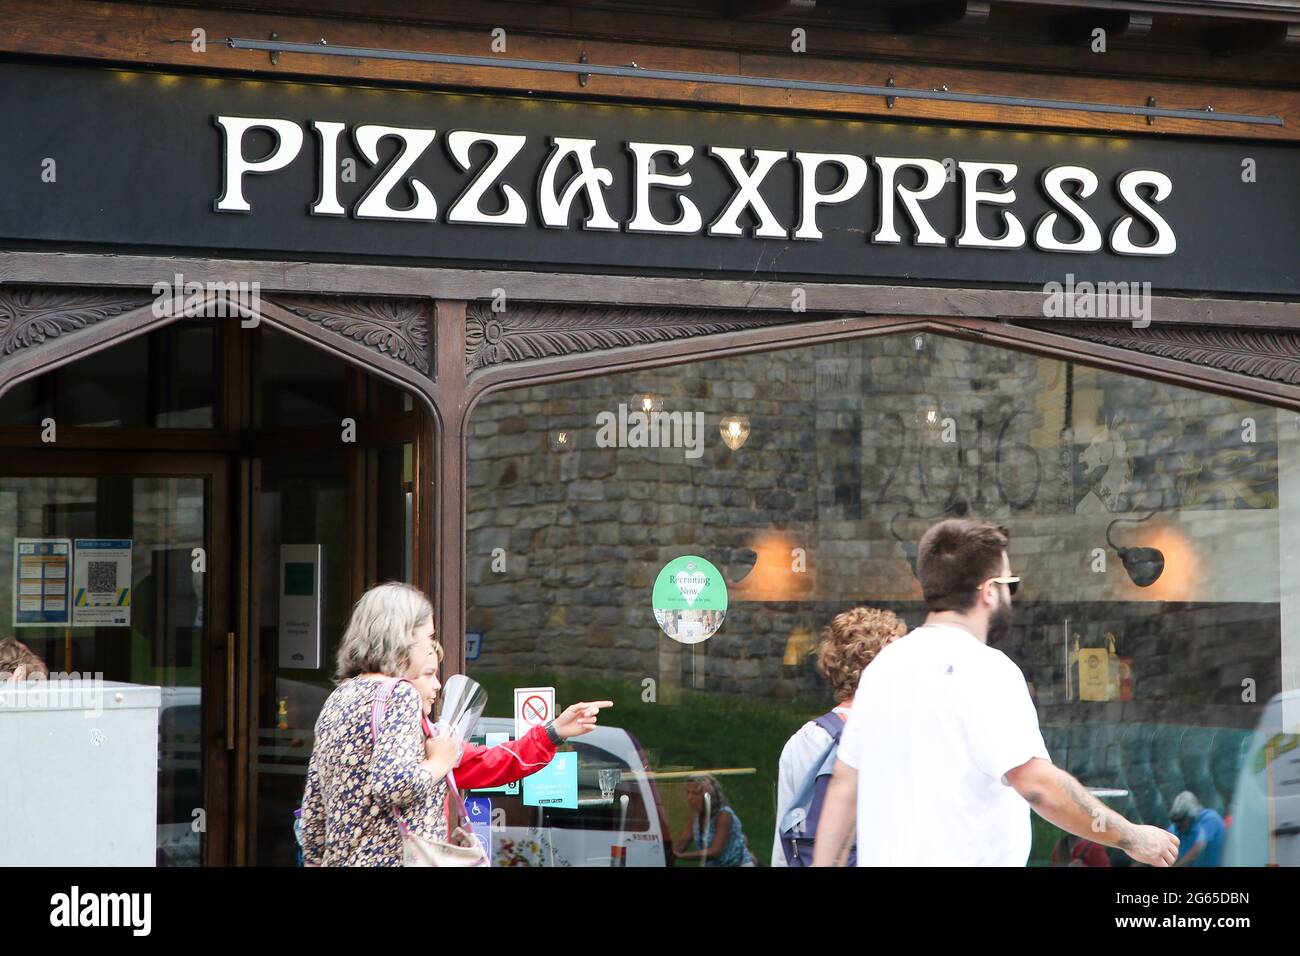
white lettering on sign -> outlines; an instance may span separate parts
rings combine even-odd
[[[1068,216],[1073,220],[1079,232],[1079,238],[1069,241],[1058,239],[1055,230],[1059,216],[1057,212],[1050,212],[1042,216],[1035,229],[1034,244],[1045,251],[1091,253],[1102,249],[1102,237],[1095,221],[1076,199],[1087,199],[1097,191],[1098,178],[1094,172],[1084,167],[1075,165],[1061,165],[1047,170],[1042,177],[1042,187],[1051,200]],[[1077,184],[1077,197],[1069,195],[1065,188],[1066,183]]]
[[[674,582],[689,607],[693,606],[695,600],[703,590],[708,582],[707,576],[699,572],[691,573],[680,571],[674,578]]]
[[[867,177],[867,165],[864,158],[846,154],[824,154],[797,152],[794,159],[801,171],[800,210],[799,222],[793,233],[795,239],[819,240],[824,237],[817,224],[817,211],[819,206],[845,203],[859,194],[865,185]],[[822,192],[817,188],[816,181],[819,169],[825,165],[837,167],[842,171],[841,181],[830,192]]]
[[[635,158],[634,198],[635,214],[626,227],[629,232],[670,233],[698,233],[702,227],[702,217],[696,205],[683,194],[677,197],[681,212],[675,221],[668,223],[658,220],[650,210],[650,188],[655,187],[683,190],[691,184],[692,178],[689,172],[667,174],[650,171],[657,155],[671,155],[680,170],[689,163],[694,151],[693,147],[686,145],[629,143],[628,148]]]
[[[463,172],[471,169],[470,150],[476,144],[487,144],[491,151],[487,163],[451,207],[447,216],[447,222],[510,225],[525,225],[527,221],[527,206],[522,196],[514,187],[502,182],[500,188],[506,200],[506,208],[498,213],[484,213],[481,208],[482,199],[500,179],[505,169],[523,147],[526,140],[526,136],[479,133],[467,131],[455,131],[447,135],[448,150]]]
[[[963,194],[962,230],[956,241],[957,247],[998,248],[1015,249],[1023,247],[1026,235],[1023,226],[1010,211],[1003,211],[1004,229],[999,237],[990,237],[981,232],[978,223],[978,208],[981,203],[991,205],[1008,205],[1015,201],[1016,193],[1006,185],[1016,176],[1018,167],[1013,164],[960,162],[959,168],[966,187]],[[978,186],[981,174],[992,173],[1001,189],[981,190]]]
[[[950,159],[959,175],[949,178],[944,162],[929,157],[864,155],[632,141],[625,144],[631,212],[622,223],[611,215],[606,193],[615,186],[615,171],[596,162],[597,139],[550,136],[550,152],[536,171],[517,168],[528,141],[527,135],[456,129],[445,136],[447,156],[457,172],[469,177],[448,200],[447,224],[519,227],[534,221],[546,228],[641,233],[820,241],[826,238],[818,215],[836,205],[852,209],[869,244],[899,244],[905,241],[897,208],[901,206],[915,246],[1016,250],[1030,244],[1041,251],[1082,254],[1102,251],[1134,256],[1171,256],[1178,244],[1173,227],[1156,209],[1174,190],[1171,177],[1155,169],[1132,169],[1116,176],[1113,190],[1126,210],[1111,224],[1105,238],[1086,202],[1100,191],[1098,175],[1075,163],[1042,171],[1037,190],[1048,211],[1033,210],[1036,226],[1030,231],[1010,207],[1017,201],[1017,163]],[[361,124],[350,131],[355,147],[374,170],[374,179],[348,210],[339,195],[340,168],[339,145],[346,124],[312,120],[319,194],[308,210],[312,215],[436,223],[440,206],[434,192],[414,171],[439,161],[434,129]],[[304,148],[306,127],[291,119],[219,116],[213,118],[223,137],[222,190],[213,207],[216,212],[251,213],[253,208],[244,191],[247,176],[277,174],[294,163]],[[703,163],[722,169],[732,189],[713,220],[705,227],[699,200],[689,194]],[[774,210],[760,189],[783,165],[794,179],[793,208]],[[958,234],[945,237],[926,216],[928,204],[949,202],[952,189],[962,214]],[[677,217],[662,220],[653,207],[654,190],[668,193]],[[261,158],[246,158],[251,136],[268,134],[274,142]],[[379,143],[387,138],[399,146],[389,159],[381,159]],[[475,147],[486,147],[486,159],[475,162]],[[877,171],[873,190],[867,188],[871,165]],[[981,227],[983,223],[1000,222],[995,232]],[[586,212],[576,224],[575,204]]]
[[[933,199],[944,189],[947,181],[943,164],[937,160],[884,157],[876,157],[874,161],[879,171],[880,183],[879,195],[880,225],[871,241],[879,243],[900,243],[902,239],[895,226],[895,193],[903,205],[915,232],[914,244],[920,246],[947,246],[947,241],[930,223],[921,207],[922,202]],[[922,183],[914,189],[905,187],[897,181],[900,169],[911,168],[921,171]]]
[[[406,174],[434,140],[437,131],[424,129],[411,129],[374,125],[364,125],[354,129],[354,138],[362,154],[372,166],[380,165],[378,143],[385,138],[397,139],[402,147],[357,204],[354,213],[355,218],[436,221],[438,206],[433,194],[423,182],[413,177],[409,179],[409,186],[416,196],[414,204],[404,207],[395,207],[389,201],[389,196],[400,183],[407,182]]]
[[[786,238],[787,231],[774,214],[759,191],[761,184],[776,163],[789,157],[787,152],[775,150],[753,150],[754,163],[747,171],[741,162],[747,150],[738,148],[710,147],[709,153],[723,163],[737,188],[730,200],[707,230],[709,235],[740,236],[745,235],[739,223],[740,215],[747,209],[751,209],[760,221],[752,235],[762,238]]]
[[[290,120],[217,116],[214,120],[223,133],[224,156],[223,171],[223,193],[215,200],[214,209],[219,212],[251,212],[251,207],[243,194],[244,176],[250,174],[264,175],[283,169],[297,157],[303,145],[304,133],[300,125]],[[250,131],[256,129],[271,131],[276,143],[269,154],[257,161],[250,161],[244,158],[245,139]]]

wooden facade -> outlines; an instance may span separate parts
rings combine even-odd
[[[992,125],[1007,128],[1300,145],[1300,2],[994,0],[872,4],[714,0],[699,4],[490,2],[440,6],[420,13],[398,0],[190,3],[0,0],[0,55],[268,79],[292,77],[338,82],[850,117]],[[262,321],[410,392],[434,427],[421,447],[426,492],[415,580],[434,595],[441,634],[465,634],[465,493],[468,419],[480,397],[513,387],[857,337],[920,331],[974,340],[1249,399],[1300,412],[1300,300],[1200,295],[1159,297],[1160,322],[1140,331],[1121,321],[1054,321],[1043,318],[1041,294],[1014,288],[806,282],[807,312],[789,311],[791,283],[761,277],[586,273],[186,255],[130,250],[37,247],[0,243],[0,391],[175,321],[150,311],[152,277],[180,272],[200,282],[236,274],[263,287]],[[502,57],[955,91],[1271,115],[1281,124],[1261,126],[1031,108],[695,83],[230,49],[227,37],[279,39],[373,48],[488,56],[495,28],[506,30]],[[245,594],[228,629],[234,643],[213,645],[207,659],[245,704],[256,662],[247,635],[255,612]],[[8,470],[33,467],[44,453],[35,434],[8,428],[0,433]],[[227,771],[239,778],[227,796],[238,805],[248,769],[211,766],[212,800],[221,801]],[[253,717],[236,703],[223,728],[227,738],[251,737]],[[243,862],[246,834],[235,832],[211,862]],[[527,289],[504,314],[489,308],[493,288]],[[448,674],[465,669],[463,642],[444,638]],[[232,541],[247,539],[249,514],[221,514]],[[1093,54],[1088,40],[1097,25],[1107,30],[1109,51]],[[258,475],[247,468],[233,477],[247,502]],[[208,435],[205,450],[235,449],[237,437]],[[81,436],[84,455],[112,437]],[[803,30],[807,52],[791,52],[793,30]],[[158,436],[159,447],[175,447],[176,434]],[[353,587],[364,587],[365,568],[357,568]]]

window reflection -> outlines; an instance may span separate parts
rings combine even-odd
[[[0,426],[39,426],[47,419],[54,419],[60,426],[87,427],[210,429],[216,424],[214,415],[216,330],[211,322],[189,321],[121,342],[88,359],[13,386],[0,400]]]
[[[1263,820],[1267,780],[1250,807],[1235,804],[1243,769],[1269,736],[1256,731],[1275,696],[1300,684],[1300,603],[1284,562],[1300,505],[1300,434],[1291,415],[1240,400],[953,339],[909,335],[856,340],[494,393],[479,405],[470,424],[468,629],[483,633],[480,656],[468,668],[492,693],[489,712],[508,717],[511,687],[555,683],[560,703],[605,696],[617,702],[607,721],[639,741],[665,819],[661,836],[667,844],[689,818],[684,781],[691,772],[717,773],[756,856],[765,864],[774,826],[776,765],[784,740],[833,703],[810,655],[833,615],[858,604],[892,610],[913,627],[925,617],[913,569],[916,539],[938,516],[967,515],[999,519],[1012,529],[1012,563],[1022,577],[1013,637],[1002,647],[1025,671],[1052,758],[1133,820],[1171,827],[1171,806],[1184,790],[1225,819],[1230,859],[1236,819]],[[651,589],[662,567],[682,555],[699,555],[721,570],[730,597],[723,626],[710,639],[689,645],[670,639],[656,621]],[[1034,864],[1068,861],[1077,848],[1061,843],[1062,833],[1035,816]],[[1267,861],[1266,824],[1248,823],[1237,842],[1252,863]],[[693,447],[695,415],[703,417],[702,448]],[[653,397],[644,424],[634,415]],[[1076,855],[1099,863],[1087,846]]]

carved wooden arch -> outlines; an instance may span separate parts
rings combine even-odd
[[[922,331],[963,338],[1292,409],[1300,410],[1300,331],[1284,328],[1225,327],[1182,322],[1156,323],[1137,329],[1127,322],[1091,322],[909,316],[842,316],[830,318],[785,312],[591,307],[519,303],[498,314],[482,303],[471,303],[466,310],[465,366],[467,378],[466,418],[479,397],[503,388],[670,365],[698,359],[812,345],[843,338]]]
[[[413,392],[436,418],[434,347],[430,333],[434,308],[432,300],[408,297],[275,295],[262,299],[256,313],[237,297],[218,293],[204,296],[200,316],[223,312],[208,321],[257,321],[331,353]],[[12,386],[176,322],[187,321],[187,317],[157,313],[153,292],[142,289],[0,285],[0,397]]]

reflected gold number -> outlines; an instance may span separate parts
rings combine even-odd
[[[876,499],[876,503],[886,503],[888,490],[894,481],[902,465],[906,443],[907,429],[901,415],[895,412],[887,412],[882,417],[882,421],[888,421],[893,423],[897,430],[896,439],[891,444],[896,453],[885,478],[881,485],[879,493]]]
[[[959,430],[957,442],[953,443],[952,450],[956,460],[951,465],[953,476],[942,501],[944,511],[958,498],[963,479],[962,444],[961,434]],[[930,482],[927,478],[928,463],[927,456],[936,450],[923,446],[919,449],[918,462],[918,470],[922,499],[931,511],[935,506],[930,491]],[[942,446],[937,452],[941,456],[948,454]]]
[[[1015,445],[1008,445],[1005,441],[1007,431],[1017,415],[1021,413],[1022,409],[1016,408],[1004,421],[999,431],[995,454],[995,479],[1001,498],[1014,509],[1023,510],[1035,501],[1042,479],[1042,466],[1036,450],[1026,442]],[[1029,487],[1028,494],[1020,498],[1013,497],[1008,491],[1003,479],[1004,449],[1023,449],[1032,461],[1034,474],[1031,488],[1028,482],[1024,482],[1020,487]]]

